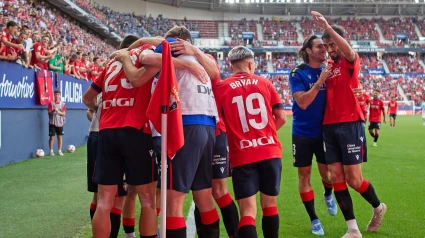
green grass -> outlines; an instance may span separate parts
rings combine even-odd
[[[67,153],[62,157],[57,156],[34,159],[0,168],[0,237],[92,237],[88,210],[92,195],[86,191],[86,147],[79,147],[74,154]],[[425,130],[420,116],[397,117],[397,129],[390,129],[388,125],[382,125],[381,136],[377,147],[372,147],[372,138],[368,137],[368,152],[369,162],[363,164],[363,174],[374,186],[381,200],[387,204],[388,210],[380,231],[374,235],[364,231],[372,212],[369,204],[365,202],[357,192],[350,190],[354,203],[356,216],[359,226],[365,237],[425,237],[425,190],[423,184],[425,180],[424,140]],[[297,191],[297,170],[292,166],[291,145],[291,123],[289,122],[279,133],[283,149],[283,166],[281,192],[279,196],[280,230],[280,237],[312,237],[309,228],[309,220]],[[345,223],[340,211],[336,217],[329,216],[321,196],[323,190],[316,167],[311,178],[316,196],[316,211],[324,227],[326,236],[331,237],[341,237],[346,230]],[[261,225],[261,209],[257,218],[258,235],[262,238]],[[187,198],[185,205],[185,212],[190,208],[191,199]],[[221,223],[221,237],[226,237],[224,227]],[[232,190],[230,180],[228,189]]]

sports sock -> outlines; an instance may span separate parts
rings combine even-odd
[[[204,238],[203,235],[204,234],[200,231],[202,231],[206,228],[203,228],[203,223],[202,225],[200,213],[198,208],[195,205],[194,214],[196,229],[196,231],[199,238]]]
[[[350,219],[352,220],[347,220],[346,222],[348,229],[350,229],[359,230],[356,220],[357,219]]]
[[[167,217],[166,220],[166,236],[169,238],[186,238],[186,224],[184,218],[185,217]]]
[[[129,234],[134,233],[135,223],[136,225],[136,219],[134,218],[124,218],[123,216],[122,221],[123,227],[126,234]]]
[[[375,133],[371,132],[369,132],[372,137],[375,137]]]
[[[217,199],[216,198],[216,203],[217,203],[221,211],[222,216],[224,225],[226,229],[227,233],[230,238],[235,237],[236,237],[237,229],[239,221],[238,211],[235,203],[229,193],[228,193]]]
[[[244,216],[242,217],[241,218],[238,227],[238,237],[249,238],[256,238],[258,237],[256,229],[255,219],[253,217],[249,216]]]
[[[379,132],[377,132],[375,133],[374,142],[376,143],[378,140],[379,136]]]
[[[322,178],[322,183],[324,187],[325,191],[324,195],[327,196],[331,195],[332,193],[333,185],[331,184],[326,183]]]
[[[310,218],[310,222],[311,221],[318,219],[318,218],[315,212],[314,201],[314,191],[312,190],[309,191],[304,193],[300,193],[301,198],[307,212]]]
[[[263,232],[264,238],[278,238],[279,228],[279,219],[278,210],[276,206],[273,207],[263,208],[262,228]]]
[[[346,221],[350,220],[355,219],[353,208],[353,205],[351,196],[350,196],[348,188],[345,182],[341,182],[343,183],[338,183],[334,184],[334,191],[335,197],[342,212]]]
[[[90,206],[90,214],[91,220],[92,220],[96,210],[96,206],[98,205],[91,203]]]
[[[219,216],[217,211],[215,208],[211,210],[206,212],[200,212],[201,221],[203,226],[201,228],[201,232],[203,236],[203,237],[210,238],[219,238],[220,231],[219,228]]]
[[[111,229],[110,238],[114,238],[118,237],[119,232],[121,223],[121,218],[122,210],[121,210],[117,208],[112,208],[111,213],[110,211]]]
[[[365,179],[364,179],[360,187],[356,191],[360,193],[364,199],[370,203],[373,207],[374,208],[378,208],[381,203],[379,199],[378,198],[373,186]]]

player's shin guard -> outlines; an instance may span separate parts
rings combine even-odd
[[[373,186],[365,179],[364,179],[360,187],[356,191],[360,193],[364,199],[370,203],[373,207],[374,208],[378,207],[381,203],[379,199],[378,198]]]
[[[278,238],[279,230],[279,219],[278,210],[276,206],[273,207],[263,208],[262,228],[263,232],[264,238]]]
[[[325,192],[324,195],[326,196],[330,196],[332,193],[333,185],[331,184],[326,183],[323,179],[322,182],[322,183],[324,187]]]
[[[98,205],[91,203],[90,206],[90,214],[91,220],[93,220],[93,216],[94,216],[96,210],[96,206]]]
[[[202,237],[211,238],[219,238],[220,231],[219,228],[219,218],[217,210],[214,208],[215,209],[205,212],[200,212],[201,221],[202,225],[201,229]]]
[[[375,133],[374,142],[377,142],[379,137],[379,132],[377,132]]]
[[[256,229],[255,219],[253,217],[249,216],[244,216],[242,217],[241,218],[238,227],[238,237],[241,238],[258,238],[257,232]]]
[[[228,193],[223,196],[217,199],[216,202],[220,208],[223,219],[223,222],[225,226],[227,233],[230,238],[232,238],[236,237],[237,229],[239,221],[238,211],[235,203],[229,193]]]
[[[314,191],[312,190],[309,191],[304,193],[300,193],[301,198],[307,212],[310,218],[310,222],[311,221],[318,219],[318,218],[315,212],[314,201]]]
[[[186,224],[184,218],[185,217],[167,217],[166,220],[166,236],[169,238],[186,238]]]
[[[350,220],[355,219],[353,208],[352,198],[351,197],[346,183],[344,182],[342,183],[338,183],[334,184],[334,191],[335,197],[342,212],[346,221]]]
[[[135,223],[136,225],[136,219],[134,218],[124,218],[123,216],[122,221],[123,227],[126,234],[134,233]]]
[[[118,237],[119,231],[120,230],[121,218],[122,210],[117,208],[112,208],[111,213],[110,211],[111,229],[110,238],[114,238]]]

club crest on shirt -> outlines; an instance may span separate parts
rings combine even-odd
[[[329,73],[328,79],[342,75],[341,74],[341,70],[340,68],[336,68],[332,70],[333,71]]]
[[[177,89],[176,86],[173,86],[170,91],[171,92],[170,99],[170,105],[169,110],[170,112],[178,108],[178,102],[180,102],[179,94]]]

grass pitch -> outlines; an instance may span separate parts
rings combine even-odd
[[[0,168],[0,237],[91,237],[91,230],[89,214],[89,206],[92,195],[86,191],[86,147],[79,147],[74,154],[67,153],[62,157],[57,156],[34,159]],[[399,116],[397,120],[397,127],[393,129],[382,123],[378,147],[372,147],[372,138],[368,136],[368,152],[369,162],[363,164],[363,174],[374,186],[381,201],[387,203],[388,211],[379,232],[374,234],[367,233],[365,229],[372,213],[370,205],[354,190],[350,189],[354,204],[357,221],[364,237],[425,237],[425,208],[424,204],[425,192],[424,186],[425,176],[423,171],[425,167],[424,153],[425,129],[419,116]],[[297,191],[297,171],[292,165],[291,144],[291,120],[278,132],[283,146],[283,166],[281,190],[278,200],[280,219],[280,237],[314,237],[310,232],[308,217]],[[342,215],[339,210],[337,217],[328,216],[322,196],[323,190],[316,167],[312,175],[312,184],[315,190],[316,211],[323,225],[326,237],[340,237],[346,232],[346,226]],[[261,238],[261,209],[259,209],[257,220],[258,233]],[[224,225],[220,224],[222,237],[226,237]],[[191,201],[188,197],[185,206],[185,211],[189,209]],[[228,190],[232,190],[230,179]]]

